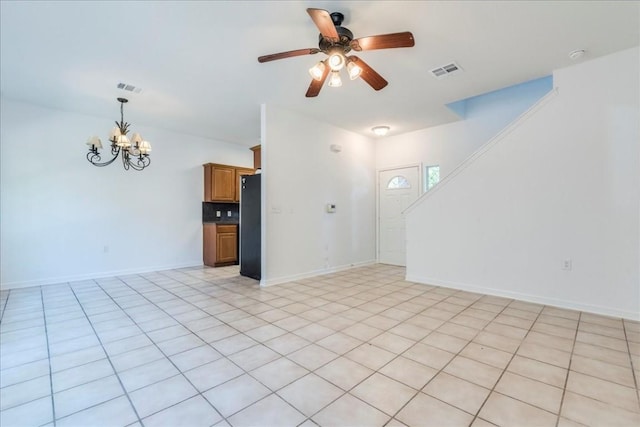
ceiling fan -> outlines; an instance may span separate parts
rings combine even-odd
[[[306,97],[314,97],[318,95],[325,81],[330,73],[329,86],[341,86],[339,71],[345,66],[352,80],[360,77],[376,91],[385,87],[388,83],[383,77],[356,55],[346,56],[349,52],[414,46],[415,42],[411,32],[406,32],[378,35],[354,39],[351,31],[341,25],[345,15],[338,12],[330,13],[323,9],[307,8],[308,13],[320,32],[318,48],[300,49],[261,56],[257,59],[260,63],[297,56],[310,55],[322,52],[329,56],[324,60],[319,62],[313,67],[309,71],[313,79],[306,93]]]

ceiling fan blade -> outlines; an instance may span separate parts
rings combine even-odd
[[[332,19],[330,15],[327,11],[322,9],[308,8],[307,11],[322,35],[327,39],[331,41],[336,42],[339,40],[339,36]]]
[[[316,97],[319,93],[330,71],[330,67],[326,65],[326,59],[324,62],[325,64],[323,74],[320,80],[313,79],[306,93],[305,97]]]
[[[315,54],[321,51],[317,48],[308,48],[306,49],[301,49],[283,52],[261,56],[257,59],[261,63],[281,59],[298,56]]]
[[[353,63],[362,69],[360,76],[363,80],[369,84],[373,89],[377,91],[383,88],[388,85],[387,81],[367,64],[356,56],[351,56],[350,58]]]
[[[416,44],[414,38],[411,32],[403,32],[399,33],[396,33],[372,36],[356,39],[351,41],[350,46],[353,50],[358,51],[393,48],[408,47],[412,47]]]

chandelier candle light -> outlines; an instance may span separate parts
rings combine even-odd
[[[106,162],[101,162],[101,157],[98,150],[103,148],[101,140],[96,135],[89,138],[86,144],[90,147],[86,157],[89,162],[96,166],[102,167],[109,165],[115,161],[121,152],[124,170],[131,168],[138,171],[142,170],[150,164],[149,152],[151,151],[151,146],[149,142],[142,139],[139,133],[133,133],[131,140],[127,137],[130,124],[123,121],[123,105],[129,101],[124,98],[116,98],[120,103],[121,121],[116,123],[116,127],[111,131],[109,139],[111,143],[111,153],[114,157]]]

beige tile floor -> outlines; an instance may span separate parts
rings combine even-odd
[[[5,426],[83,426],[391,426],[640,426],[638,383],[640,379],[640,323],[472,293],[405,282],[403,268],[376,265],[262,289],[252,280],[239,277],[237,267],[184,269],[8,291],[1,293],[0,380],[0,425]]]

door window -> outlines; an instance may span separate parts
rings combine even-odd
[[[405,177],[400,175],[396,175],[389,180],[387,184],[387,189],[404,189],[411,188],[411,184],[409,182]]]
[[[438,183],[440,179],[440,172],[439,165],[434,165],[430,166],[426,166],[425,169],[425,191],[427,191],[434,187]]]

